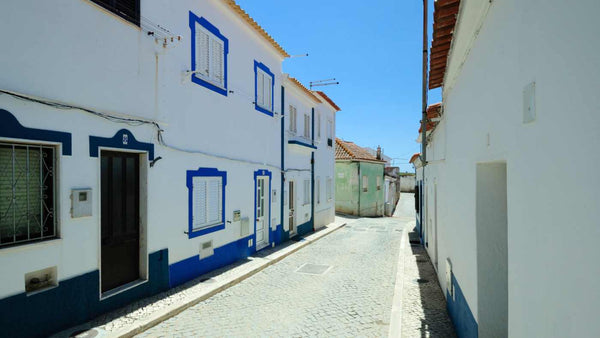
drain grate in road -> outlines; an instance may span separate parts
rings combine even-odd
[[[296,271],[298,273],[308,274],[315,275],[322,275],[329,271],[329,270],[333,267],[329,265],[325,265],[315,264],[305,263],[305,264],[299,267]]]
[[[414,280],[414,281],[419,284],[422,284],[430,282],[428,281],[430,280],[419,278],[417,279]]]

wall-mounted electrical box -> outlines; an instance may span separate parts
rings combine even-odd
[[[250,229],[250,225],[249,218],[247,217],[245,217],[241,219],[240,230],[240,237],[245,237],[249,235]]]
[[[241,217],[241,211],[239,210],[234,210],[233,213],[233,221],[235,222],[240,221]]]
[[[71,210],[72,218],[75,218],[92,216],[92,188],[81,188],[79,189],[71,189]]]
[[[199,257],[199,259],[203,259],[211,256],[214,254],[213,245],[213,243],[211,239],[210,241],[204,242],[200,244]]]

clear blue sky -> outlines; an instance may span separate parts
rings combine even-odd
[[[400,166],[402,170],[412,171],[412,166],[407,163],[412,154],[419,151],[419,146],[416,142],[421,114],[422,0],[377,0],[373,1],[355,0],[305,0],[301,1],[263,0],[237,0],[238,4],[266,30],[290,55],[308,53],[308,57],[285,59],[283,66],[285,72],[298,79],[307,87],[310,81],[332,78],[339,80],[339,85],[315,88],[327,93],[342,110],[337,115],[336,136],[362,146],[375,148],[380,144],[386,155],[395,159],[394,164]],[[436,90],[429,93],[429,104],[440,101],[440,92]],[[431,11],[433,7],[432,1],[429,6]]]

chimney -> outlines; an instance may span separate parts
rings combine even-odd
[[[382,159],[381,148],[379,145],[377,148],[376,158],[379,160],[381,160]]]

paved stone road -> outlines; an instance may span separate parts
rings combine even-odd
[[[348,337],[365,336],[387,336],[395,284],[398,255],[404,222],[391,218],[361,219],[351,222],[345,227],[302,249],[281,261],[234,286],[194,306],[139,335],[140,337],[173,336],[225,336],[229,337],[246,336],[344,336]]]

